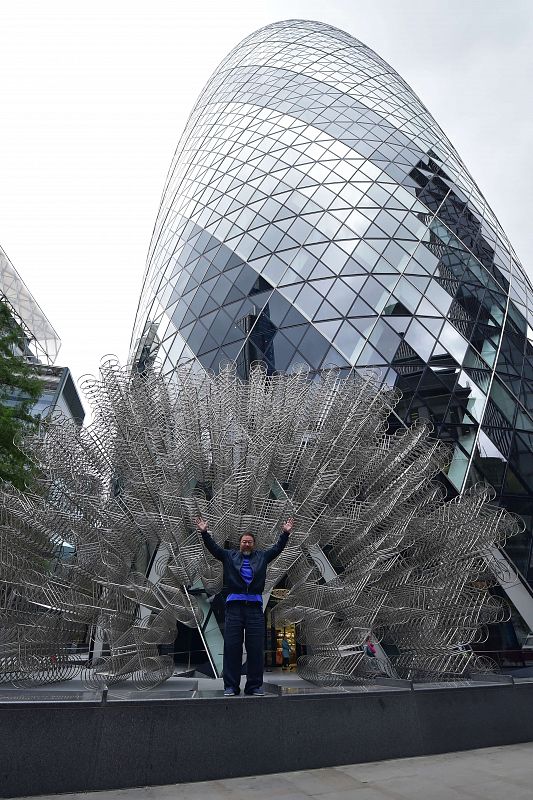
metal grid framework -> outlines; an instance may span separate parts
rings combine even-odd
[[[530,582],[533,475],[533,294],[530,283],[498,221],[449,140],[404,80],[377,54],[345,32],[318,22],[292,20],[267,26],[248,37],[226,57],[201,93],[180,141],[167,178],[151,244],[130,352],[144,362],[155,349],[167,375],[181,362],[196,358],[208,370],[233,360],[245,376],[252,361],[261,360],[271,372],[306,363],[313,371],[334,364],[346,371],[372,367],[381,379],[401,390],[403,398],[396,411],[403,422],[430,419],[438,437],[454,447],[447,469],[448,479],[458,491],[485,480],[493,485],[503,506],[523,516],[528,527],[507,552]]]
[[[285,550],[269,568],[266,592],[283,582],[285,598],[275,607],[278,620],[299,623],[301,639],[312,654],[299,659],[300,674],[316,683],[362,682],[375,675],[375,661],[366,656],[363,643],[369,634],[378,642],[385,636],[396,655],[381,668],[414,679],[467,677],[488,665],[469,646],[485,636],[488,624],[508,618],[506,603],[488,593],[497,569],[490,550],[521,529],[519,519],[489,504],[490,489],[480,485],[460,499],[443,503],[443,488],[432,480],[451,457],[445,445],[432,438],[427,424],[416,424],[401,433],[387,434],[387,420],[400,397],[371,373],[342,379],[338,370],[327,371],[313,381],[305,370],[289,375],[268,376],[263,367],[253,367],[249,381],[242,381],[232,366],[213,376],[189,366],[178,370],[170,387],[156,371],[135,374],[110,360],[102,365],[100,379],[87,380],[84,389],[93,408],[94,422],[83,430],[61,416],[43,423],[39,432],[19,444],[41,469],[42,495],[24,494],[4,487],[0,494],[0,680],[24,684],[68,678],[74,671],[67,646],[92,629],[95,649],[84,678],[92,685],[132,679],[141,689],[153,686],[173,674],[172,657],[161,655],[158,646],[174,642],[177,620],[190,626],[201,625],[202,613],[189,588],[202,586],[211,593],[221,590],[221,565],[206,552],[194,528],[197,513],[206,517],[216,541],[236,546],[241,532],[253,530],[262,548],[276,541],[282,520],[293,513],[297,525]],[[72,548],[70,558],[64,558],[65,544]],[[147,556],[153,556],[152,568],[146,571]]]

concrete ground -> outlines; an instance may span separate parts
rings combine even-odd
[[[60,797],[64,800],[305,800],[312,797],[321,800],[531,800],[533,796],[533,742],[517,745],[489,748],[465,752],[352,765],[309,771],[296,771],[288,773],[166,786],[74,794],[40,796],[40,800]],[[246,748],[254,745],[249,743],[241,747],[246,760]]]

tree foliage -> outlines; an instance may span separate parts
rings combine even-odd
[[[32,481],[32,468],[26,457],[16,446],[15,439],[22,431],[37,424],[38,419],[31,414],[31,409],[42,394],[42,383],[37,375],[36,368],[27,361],[23,355],[25,348],[25,335],[5,302],[0,301],[0,481],[10,482],[20,489],[25,489]]]

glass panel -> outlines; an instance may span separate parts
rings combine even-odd
[[[310,327],[305,334],[298,347],[299,351],[303,354],[306,359],[314,368],[318,368],[322,360],[330,346],[330,342],[322,336],[317,331]]]
[[[443,327],[438,340],[443,344],[451,355],[455,358],[458,363],[462,363],[468,348],[468,344],[462,336],[447,322],[446,322]]]
[[[341,280],[337,280],[327,295],[328,302],[337,309],[342,314],[346,314],[356,298],[356,294]]]
[[[427,361],[434,347],[435,341],[426,329],[415,319],[413,319],[405,335],[405,339],[419,356],[425,361]]]
[[[383,320],[379,319],[375,325],[370,338],[370,342],[375,349],[382,355],[384,359],[388,361],[393,359],[400,344],[401,339]]]
[[[336,336],[334,342],[336,348],[346,357],[347,361],[351,362],[354,353],[360,344],[364,345],[361,335],[348,322],[344,322]]]
[[[318,309],[322,301],[322,297],[314,290],[310,284],[305,284],[296,298],[296,304],[304,313],[311,318]]]

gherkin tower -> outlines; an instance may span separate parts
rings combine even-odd
[[[200,95],[181,138],[167,178],[150,248],[131,346],[131,358],[140,365],[155,357],[169,376],[177,365],[189,360],[214,371],[231,361],[245,377],[252,362],[261,361],[270,372],[287,371],[303,363],[313,372],[335,364],[344,372],[371,369],[404,394],[393,425],[429,418],[438,436],[452,445],[454,454],[446,476],[456,493],[483,479],[494,486],[499,503],[524,517],[527,531],[510,543],[507,554],[519,571],[521,596],[512,597],[526,623],[522,633],[533,627],[531,548],[533,480],[533,288],[501,226],[450,141],[404,80],[377,54],[347,33],[319,22],[294,20],[271,24],[244,39],[219,66]],[[523,637],[516,627],[510,645],[517,646]]]

